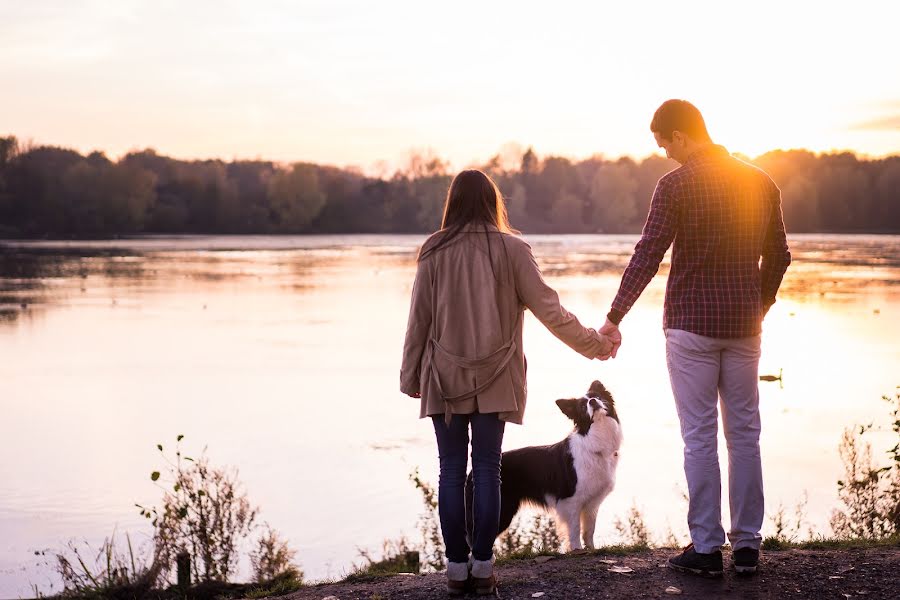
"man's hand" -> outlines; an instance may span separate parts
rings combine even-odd
[[[613,346],[613,342],[605,335],[594,329],[589,329],[591,336],[595,339],[596,344],[592,350],[593,357],[591,358],[603,361],[607,360],[611,357],[611,353]]]
[[[618,350],[622,342],[622,336],[618,326],[613,323],[607,318],[603,326],[598,331],[609,338],[613,345],[610,356],[615,359]]]

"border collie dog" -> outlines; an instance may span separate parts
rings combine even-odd
[[[599,381],[594,381],[585,395],[579,398],[563,399],[555,401],[561,411],[574,422],[574,429],[565,439],[553,445],[526,447],[502,453],[501,463],[501,511],[498,535],[508,528],[514,516],[524,503],[555,511],[558,521],[566,530],[570,550],[580,550],[584,547],[592,550],[597,513],[600,504],[614,488],[622,432],[612,396]],[[466,482],[467,526],[470,540],[474,521],[472,510],[473,479],[470,471]]]

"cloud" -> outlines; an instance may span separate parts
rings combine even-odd
[[[881,131],[900,130],[900,113],[892,116],[883,117],[855,124],[851,126],[851,129],[858,130],[876,130]]]

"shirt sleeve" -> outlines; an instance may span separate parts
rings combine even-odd
[[[783,219],[781,197],[780,190],[772,183],[773,188],[774,206],[770,218],[763,246],[760,268],[761,286],[761,298],[764,314],[768,311],[775,302],[775,298],[785,273],[791,262],[791,254],[788,247]]]
[[[433,317],[432,294],[432,275],[427,261],[419,261],[412,291],[408,323],[404,345],[400,375],[400,391],[406,394],[420,393],[420,375],[422,356],[429,337]]]
[[[549,331],[574,350],[591,359],[610,352],[613,346],[608,338],[582,325],[575,315],[566,310],[561,304],[557,292],[546,284],[529,245],[523,242],[523,249],[513,253],[513,260],[516,291],[522,302]]]
[[[618,292],[612,304],[611,314],[620,320],[632,307],[650,281],[658,271],[662,258],[674,239],[678,220],[676,195],[671,184],[662,178],[658,183],[653,195],[647,220],[643,229],[641,238],[637,244],[633,255],[623,275]]]

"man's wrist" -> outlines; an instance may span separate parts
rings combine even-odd
[[[619,310],[612,308],[607,315],[607,319],[612,323],[617,326],[620,324],[625,315],[625,313]]]

